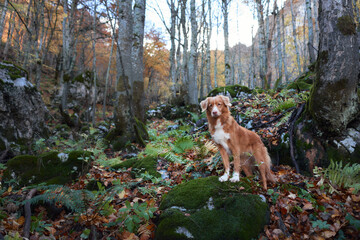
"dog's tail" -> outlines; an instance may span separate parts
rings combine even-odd
[[[266,169],[265,167],[266,171],[266,179],[271,182],[274,183],[276,182],[276,178],[275,177],[271,171],[271,166],[272,164],[271,159],[269,155],[266,147],[264,146],[265,155],[264,153],[265,157],[266,155],[265,159]]]

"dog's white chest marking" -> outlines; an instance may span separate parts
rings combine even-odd
[[[216,143],[222,145],[229,154],[231,153],[227,143],[227,139],[228,141],[230,138],[230,134],[224,132],[223,127],[221,124],[220,119],[219,120],[218,118],[217,123],[215,126],[215,131],[212,137]]]

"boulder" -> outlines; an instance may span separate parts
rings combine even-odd
[[[156,239],[202,239],[206,240],[229,239],[249,239],[256,238],[262,232],[264,227],[269,222],[269,209],[264,196],[254,195],[249,193],[250,187],[246,182],[246,178],[242,181],[238,183],[224,182],[219,182],[216,176],[192,180],[186,183],[177,186],[168,193],[163,199],[160,205],[161,214],[158,223],[156,235]]]
[[[26,79],[27,75],[26,71],[10,63],[0,62],[0,146],[0,153],[11,148],[12,154],[17,155],[26,152],[26,148],[22,147],[28,145],[33,139],[46,136],[48,131],[45,121],[47,116],[48,111],[44,103],[40,94],[32,84]]]
[[[213,97],[218,95],[222,95],[227,96],[233,98],[246,98],[254,92],[248,88],[248,87],[240,85],[230,85],[232,86],[218,87],[213,89],[208,95],[208,97]]]
[[[62,153],[55,151],[36,156],[28,155],[20,155],[10,159],[7,163],[7,168],[4,173],[3,181],[6,183],[10,181],[12,186],[16,188],[42,183],[51,184],[64,184],[70,182],[88,171],[90,165],[92,153],[85,151],[71,151],[66,153]]]

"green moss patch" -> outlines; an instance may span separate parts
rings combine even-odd
[[[14,63],[8,62],[2,62],[4,63],[0,63],[0,69],[5,69],[7,70],[9,75],[12,80],[15,80],[22,77],[27,77],[27,71],[18,66],[13,64]]]
[[[315,78],[315,74],[312,72],[307,72],[303,74],[297,79],[293,82],[288,85],[287,88],[288,89],[293,89],[299,91],[301,91],[310,90],[313,84],[314,78]]]
[[[156,239],[249,239],[256,238],[263,229],[264,225],[269,221],[269,210],[267,205],[259,195],[249,194],[250,188],[246,181],[235,183],[226,182],[222,183],[218,181],[218,177],[213,176],[211,177],[193,180],[177,186],[164,197],[161,203],[160,208],[163,212],[160,217],[156,234]]]
[[[234,98],[238,97],[241,92],[248,93],[246,94],[250,94],[253,92],[248,87],[240,85],[230,85],[232,86],[218,87],[213,89],[208,95],[208,97],[213,97],[220,94],[227,95],[231,94],[229,95],[233,98]]]
[[[88,171],[91,160],[92,153],[85,151],[72,151],[66,154],[57,152],[53,152],[45,153],[39,156],[23,155],[18,156],[8,161],[6,170],[4,173],[4,183],[14,178],[16,181],[15,187],[21,187],[39,183],[54,184],[65,184],[75,179]]]
[[[352,17],[348,15],[344,15],[344,16],[339,17],[337,23],[337,27],[343,35],[355,35],[356,33],[356,23],[355,23],[353,18]]]
[[[137,159],[133,158],[125,161],[119,164],[113,166],[113,168],[117,169],[124,168],[128,168],[132,167],[133,169],[132,168],[133,171],[142,173],[147,172],[151,175],[157,177],[161,177],[161,174],[157,172],[157,158],[148,156],[142,159]],[[135,176],[135,174],[132,175]]]

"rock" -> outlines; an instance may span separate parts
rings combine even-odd
[[[244,182],[235,183],[225,182],[219,182],[216,176],[192,180],[186,183],[178,185],[167,194],[163,199],[160,205],[161,214],[159,220],[155,239],[202,239],[206,240],[229,239],[251,239],[257,237],[269,220],[269,210],[268,206],[262,197],[257,195],[249,194],[250,186]],[[245,187],[242,193],[239,189],[240,186]]]
[[[248,98],[252,93],[252,89],[251,91],[248,87],[240,85],[230,85],[232,86],[218,87],[213,89],[208,95],[208,97],[213,97],[220,94],[226,96],[233,98]]]
[[[19,144],[26,147],[34,139],[47,136],[48,130],[45,122],[48,112],[40,94],[32,84],[26,79],[27,75],[26,71],[10,63],[0,62],[0,146],[0,153],[11,146],[12,155],[17,155],[23,153],[27,153],[26,148],[22,147],[15,147],[10,145]]]
[[[65,184],[75,179],[88,171],[89,165],[92,159],[91,160],[92,153],[85,151],[73,151],[66,153],[60,153],[55,151],[53,152],[49,152],[38,156],[26,155],[20,155],[10,159],[7,163],[7,168],[4,173],[4,183],[11,180],[16,180],[11,184],[16,188],[40,183],[53,184]]]

